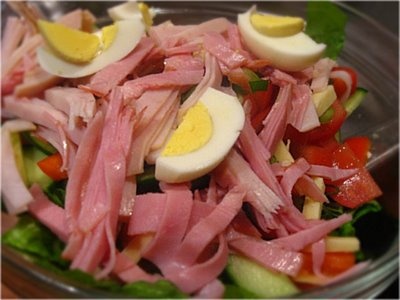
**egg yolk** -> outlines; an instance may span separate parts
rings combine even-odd
[[[160,156],[173,156],[180,155],[192,152],[200,148],[210,140],[213,129],[212,120],[205,105],[199,102],[188,110],[178,127],[173,134]]]
[[[103,49],[101,50],[105,50],[108,49],[110,45],[111,45],[115,38],[118,30],[118,28],[116,24],[111,24],[113,25],[106,26],[101,29],[101,40],[102,38]]]
[[[304,26],[304,21],[302,18],[298,17],[270,15],[255,13],[251,15],[251,23],[254,28],[260,33],[268,36],[277,37],[281,37],[293,35],[303,30]]]
[[[70,28],[58,23],[54,23],[42,20],[38,20],[38,27],[48,46],[54,51],[56,55],[69,62],[80,64],[87,63],[92,60],[103,51],[109,48],[117,34],[118,28],[116,24],[103,27],[98,34],[93,34]]]

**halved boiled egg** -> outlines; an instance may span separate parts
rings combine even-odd
[[[160,155],[156,160],[155,167],[155,176],[158,180],[170,183],[176,183],[189,181],[202,176],[206,174],[216,167],[224,158],[228,153],[236,141],[244,125],[245,114],[242,105],[236,97],[224,93],[213,88],[208,88],[201,96],[196,104],[187,111],[181,122],[168,141]]]
[[[249,49],[256,55],[261,58],[269,60],[273,66],[288,71],[300,71],[314,64],[322,55],[327,45],[317,43],[302,31],[304,25],[300,18],[257,14],[255,5],[246,12],[238,15],[238,25],[241,35]]]
[[[86,76],[95,73],[108,65],[121,59],[131,52],[139,42],[145,31],[141,17],[137,16],[129,19],[117,21],[112,25],[104,27],[98,32],[92,34],[72,29],[59,24],[42,21],[39,24],[39,28],[48,45],[37,48],[37,55],[39,63],[44,70],[50,73],[61,77],[70,78],[74,78]]]

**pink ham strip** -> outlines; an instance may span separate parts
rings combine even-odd
[[[229,246],[245,256],[253,259],[265,267],[291,276],[295,276],[301,268],[303,262],[302,255],[298,252],[287,250],[274,243],[242,235],[244,236],[229,241]]]
[[[290,250],[297,251],[304,249],[304,247],[310,244],[314,243],[318,241],[324,237],[332,231],[347,222],[351,220],[352,216],[348,214],[344,214],[334,219],[331,219],[315,225],[286,237],[279,238],[272,241],[272,242],[285,248]]]
[[[162,278],[158,274],[152,275],[147,273],[138,265],[132,262],[128,256],[123,253],[118,253],[116,257],[116,262],[113,271],[113,273],[117,275],[123,282],[129,283],[139,281],[154,282]]]
[[[1,43],[2,68],[5,68],[6,61],[19,46],[24,36],[26,31],[26,27],[24,23],[21,19],[12,16],[7,18],[3,32]],[[2,82],[4,79],[2,71]]]
[[[24,120],[9,120],[2,125],[1,132],[1,168],[2,172],[1,181],[1,191],[5,206],[9,214],[17,214],[27,210],[27,205],[33,201],[33,197],[26,187],[24,182],[18,169],[11,140],[11,133],[29,130],[35,130],[36,126],[32,123]],[[7,176],[5,176],[5,172],[7,172]]]
[[[30,70],[26,71],[24,75],[23,82],[15,86],[14,92],[16,96],[21,97],[33,97],[42,94],[46,89],[54,86],[61,83],[63,79],[54,75],[50,74],[44,70],[38,65],[36,65]]]
[[[160,24],[150,27],[148,31],[149,36],[155,41],[157,45],[165,50],[174,46],[176,42],[170,38],[184,31],[194,27],[194,25],[185,25],[181,26],[179,25],[175,25],[169,20]]]
[[[222,35],[214,32],[209,32],[203,37],[204,43],[204,48],[208,51],[231,70],[240,67],[246,63],[246,57],[235,51],[231,49],[229,44]]]
[[[307,161],[303,158],[299,158],[286,169],[284,173],[280,182],[280,184],[285,194],[289,197],[290,197],[293,188],[298,179],[304,175],[310,167],[310,166]]]
[[[8,96],[3,99],[3,108],[5,111],[23,119],[31,121],[36,124],[42,125],[53,130],[57,131],[57,124],[66,125],[67,123],[67,117],[61,112],[57,110],[50,104],[43,100],[36,98],[31,99],[23,98],[17,98],[12,96]]]
[[[280,89],[280,90],[276,101],[272,107],[272,109],[263,122],[264,127],[259,134],[260,139],[262,140],[266,148],[270,153],[274,153],[277,143],[283,138],[286,127],[287,120],[290,109],[291,104],[290,103],[292,91],[292,85],[287,85]]]
[[[139,98],[145,91],[150,90],[165,88],[178,87],[184,87],[197,84],[203,77],[203,70],[195,70],[191,71],[183,70],[179,70],[177,71],[170,71],[156,74],[152,74],[148,75],[132,80],[126,82],[123,86],[124,91],[124,96],[126,99]]]
[[[216,18],[204,22],[199,24],[195,26],[188,26],[186,30],[183,30],[167,38],[167,39],[164,43],[166,49],[188,42],[198,37],[211,32],[222,33],[226,31],[231,23],[225,18]]]
[[[131,73],[140,63],[148,53],[152,50],[154,46],[154,42],[149,38],[144,37],[131,53],[121,60],[117,62],[113,63],[96,73],[90,80],[89,84],[84,86],[80,86],[80,88],[91,91],[98,96],[104,96],[110,92],[112,88],[116,87],[119,84],[125,79],[127,75]]]
[[[170,280],[176,284],[181,290],[187,293],[192,293],[200,290],[201,288],[215,280],[221,273],[224,269],[227,263],[229,251],[227,243],[223,235],[221,234],[218,239],[218,249],[216,253],[209,259],[204,262],[185,268],[179,272],[175,272],[167,274],[166,278]]]
[[[135,201],[136,191],[137,189],[136,176],[127,176],[124,183],[123,192],[119,214],[122,217],[126,217],[131,216],[133,208]]]
[[[159,227],[154,238],[145,251],[143,256],[157,265],[164,273],[171,266],[171,255],[176,252],[183,237],[184,237],[189,220],[193,203],[192,198],[192,194],[189,189],[185,188],[179,189],[170,189],[165,190],[166,196],[166,201],[163,215],[159,225]]]
[[[135,202],[129,222],[128,229],[128,235],[132,236],[152,232],[156,232],[159,227],[165,208],[167,198],[167,195],[163,193],[147,193],[142,195],[137,195],[135,198]]]
[[[194,263],[201,253],[210,242],[227,227],[242,207],[242,201],[245,195],[245,192],[239,188],[235,187],[228,192],[222,200],[209,215],[199,221],[185,236],[176,255],[176,261],[183,265],[191,265]]]
[[[339,169],[335,167],[330,167],[319,165],[311,165],[310,169],[307,172],[308,175],[313,176],[318,176],[322,177],[327,178],[333,181],[344,179],[353,175],[358,172],[358,169]]]
[[[68,237],[68,232],[66,226],[65,213],[64,209],[50,201],[44,193],[39,185],[35,184],[31,186],[30,191],[34,199],[35,200],[28,205],[29,212],[63,241],[67,241]]]
[[[6,62],[2,68],[2,77],[10,72],[16,67],[23,62],[25,55],[30,54],[28,55],[33,55],[37,47],[41,44],[43,40],[41,36],[37,34],[33,36],[28,38],[22,42],[22,43],[8,58]]]
[[[165,70],[164,68],[165,71],[186,70],[203,70],[204,64],[202,60],[200,58],[194,57],[190,54],[179,54],[181,55],[176,55],[169,57],[164,60]]]
[[[127,173],[129,175],[139,174],[143,172],[144,158],[148,155],[151,148],[151,143],[156,137],[156,135],[160,130],[164,124],[163,121],[166,115],[168,115],[168,111],[174,107],[179,100],[178,97],[178,90],[162,89],[160,90],[151,90],[144,93],[136,102],[136,108],[141,117],[136,127],[132,137],[132,143],[130,149],[131,156],[128,157],[128,161],[129,165]]]
[[[326,240],[322,239],[312,244],[311,248],[312,253],[313,269],[313,273],[320,277],[323,277],[322,270],[322,266],[324,261],[325,255],[325,241]]]
[[[196,87],[195,89],[185,102],[181,105],[179,113],[180,116],[183,116],[188,109],[192,106],[196,104],[200,96],[205,92],[208,87],[212,87],[217,88],[221,85],[222,79],[222,74],[219,68],[217,60],[214,56],[207,52],[206,51],[205,58],[205,73],[203,78]]]
[[[287,85],[295,85],[297,84],[297,80],[292,76],[278,69],[274,69],[270,75],[270,79],[272,83],[281,87],[282,88]]]
[[[201,50],[202,46],[200,39],[198,40],[194,40],[179,46],[174,47],[166,49],[165,50],[165,55],[168,57],[181,54],[191,54],[197,52]]]
[[[302,175],[298,180],[295,186],[299,185],[304,194],[308,196],[314,200],[322,203],[327,202],[329,202],[326,196],[322,190],[318,187],[312,178],[307,175]]]
[[[250,166],[238,152],[232,149],[223,162],[215,169],[213,173],[215,176],[217,183],[223,187],[227,188],[231,188],[236,185],[243,187],[246,191],[245,201],[247,201],[259,211],[266,218],[270,218],[272,213],[276,212],[278,208],[282,205],[281,199],[274,194],[258,177],[251,168]]]
[[[106,257],[108,259],[104,267],[95,277],[102,278],[112,271],[116,258],[115,238],[116,234],[118,218],[125,178],[126,159],[122,150],[123,146],[118,138],[118,132],[130,129],[119,126],[119,120],[123,106],[123,99],[122,94],[118,89],[114,89],[110,96],[110,102],[105,119],[105,124],[102,135],[102,140],[97,158],[92,170],[92,175],[89,180],[87,185],[86,192],[82,199],[82,205],[79,214],[77,235],[84,234],[83,244],[74,258],[71,265],[72,268],[77,268],[89,272],[93,272]]]
[[[308,131],[321,125],[318,117],[315,106],[311,99],[311,91],[308,85],[304,84],[302,85],[293,85],[293,91],[294,98],[292,101],[292,108],[290,111],[288,118],[288,123],[292,125],[301,132]]]
[[[94,97],[91,93],[81,90],[77,88],[67,87],[54,87],[45,91],[45,100],[51,104],[56,108],[62,111],[70,117],[68,123],[71,130],[78,126],[78,122],[80,117],[86,123],[93,118],[96,111],[96,101]]]
[[[65,206],[67,226],[70,233],[77,231],[79,213],[81,209],[81,198],[85,193],[86,186],[91,173],[92,166],[94,163],[100,143],[100,139],[104,121],[103,113],[99,111],[88,125],[88,126],[77,152],[74,165],[70,172],[66,190]],[[76,237],[74,238],[70,238],[66,248],[63,254],[64,257],[72,259],[75,254],[75,251],[80,247],[75,244],[83,241],[80,238]]]
[[[313,76],[310,88],[315,92],[320,92],[324,90],[327,86],[329,81],[329,76],[333,67],[336,65],[336,61],[333,60],[329,58],[321,58],[313,67],[313,72],[312,76]]]

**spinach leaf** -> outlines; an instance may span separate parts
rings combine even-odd
[[[305,32],[318,43],[325,43],[327,47],[324,55],[333,59],[337,59],[343,47],[345,39],[345,28],[347,21],[347,17],[338,6],[329,1],[309,1],[307,5],[307,24]]]

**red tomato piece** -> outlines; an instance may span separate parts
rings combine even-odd
[[[332,105],[333,111],[334,109],[334,114],[331,120],[327,122],[322,124],[318,127],[313,129],[306,132],[300,132],[290,125],[288,125],[286,131],[285,138],[291,140],[295,143],[305,144],[322,142],[332,138],[339,130],[344,122],[347,114],[341,103],[337,99]]]
[[[350,252],[327,252],[325,255],[324,261],[321,269],[322,273],[328,276],[334,276],[339,274],[347,270],[355,265],[356,261],[355,254]],[[312,256],[310,252],[303,252],[303,264],[301,269],[298,275],[313,274],[312,261]]]
[[[346,207],[353,208],[357,207],[373,199],[382,195],[382,192],[368,171],[350,148],[350,147],[343,143],[337,150],[333,152],[333,165],[345,169],[357,168],[359,169],[357,173],[346,179],[334,182],[334,184],[337,188],[337,192],[331,195],[335,201]]]
[[[334,80],[333,78],[333,84],[336,95],[338,99],[341,99],[342,97],[345,93],[347,88],[346,84],[343,80],[339,78],[335,78]]]
[[[66,171],[61,171],[61,168],[63,163],[61,155],[59,153],[55,153],[55,154],[49,156],[37,162],[37,164],[42,171],[51,178],[56,181],[62,180],[67,178],[68,176]]]
[[[364,136],[357,136],[355,137],[351,137],[346,139],[344,142],[353,152],[362,165],[365,165],[368,159],[368,153],[371,147],[371,142],[369,138]]]

